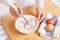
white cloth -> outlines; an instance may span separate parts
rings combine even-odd
[[[52,3],[56,5],[56,6],[60,8],[60,0],[51,0]]]
[[[5,30],[4,29],[2,24],[0,24],[0,40],[10,40]]]
[[[8,12],[8,7],[1,3],[0,4],[0,40],[9,40],[9,38],[4,28],[3,27],[2,23],[1,22],[1,17],[7,14],[8,14],[9,10]]]
[[[58,16],[54,16],[49,13],[48,13],[44,19],[43,20],[38,31],[40,33],[40,37],[41,36],[48,38],[55,38],[59,37],[59,35],[60,29],[59,31],[60,27],[60,17]],[[47,32],[45,29],[45,28],[47,24],[46,23],[47,19],[50,19],[48,18],[53,18],[57,21],[56,22],[54,26],[54,30],[50,32]],[[43,32],[44,32],[44,33],[43,34]]]
[[[0,17],[5,15],[9,13],[9,10],[7,6],[1,3],[0,4]]]

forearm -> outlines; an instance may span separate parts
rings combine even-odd
[[[44,0],[35,0],[36,4],[36,7],[38,7],[42,9],[44,8]]]
[[[42,14],[40,13],[45,11],[43,11],[44,7],[44,0],[35,0],[36,4],[36,10],[38,14]]]
[[[36,15],[38,20],[41,22],[44,16],[43,13],[44,15],[44,9],[43,11],[44,7],[44,0],[35,0],[36,4],[36,9],[37,15]]]

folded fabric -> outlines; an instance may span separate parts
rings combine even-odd
[[[41,36],[48,38],[52,38],[59,37],[59,31],[60,21],[60,17],[51,15],[49,12],[43,20],[38,31],[39,32]],[[45,26],[48,25],[46,23],[47,19],[50,19],[48,18],[53,18],[57,21],[56,22],[54,26],[54,30],[50,32],[48,32],[45,30]]]

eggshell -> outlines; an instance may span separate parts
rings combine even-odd
[[[53,24],[49,24],[47,25],[46,25],[45,29],[48,33],[49,32],[53,31],[54,27],[54,25]]]
[[[55,19],[53,18],[51,18],[47,20],[46,23],[47,24],[55,24]]]

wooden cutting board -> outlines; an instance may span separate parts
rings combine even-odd
[[[3,17],[2,18],[2,22],[6,31],[9,36],[10,39],[13,40],[52,40],[50,39],[44,38],[40,36],[39,35],[37,31],[34,32],[34,33],[27,35],[21,33],[16,30],[15,26],[15,22],[16,18],[9,14]],[[44,9],[45,13],[48,12],[52,13],[54,15],[60,16],[60,8],[59,8],[53,4],[51,2],[46,0],[45,3],[45,8]],[[28,14],[28,13],[32,15],[36,16],[36,6],[34,5],[32,6],[30,6],[23,9],[23,12]],[[60,37],[58,38],[56,39],[59,40],[60,40],[59,38],[60,38]]]

